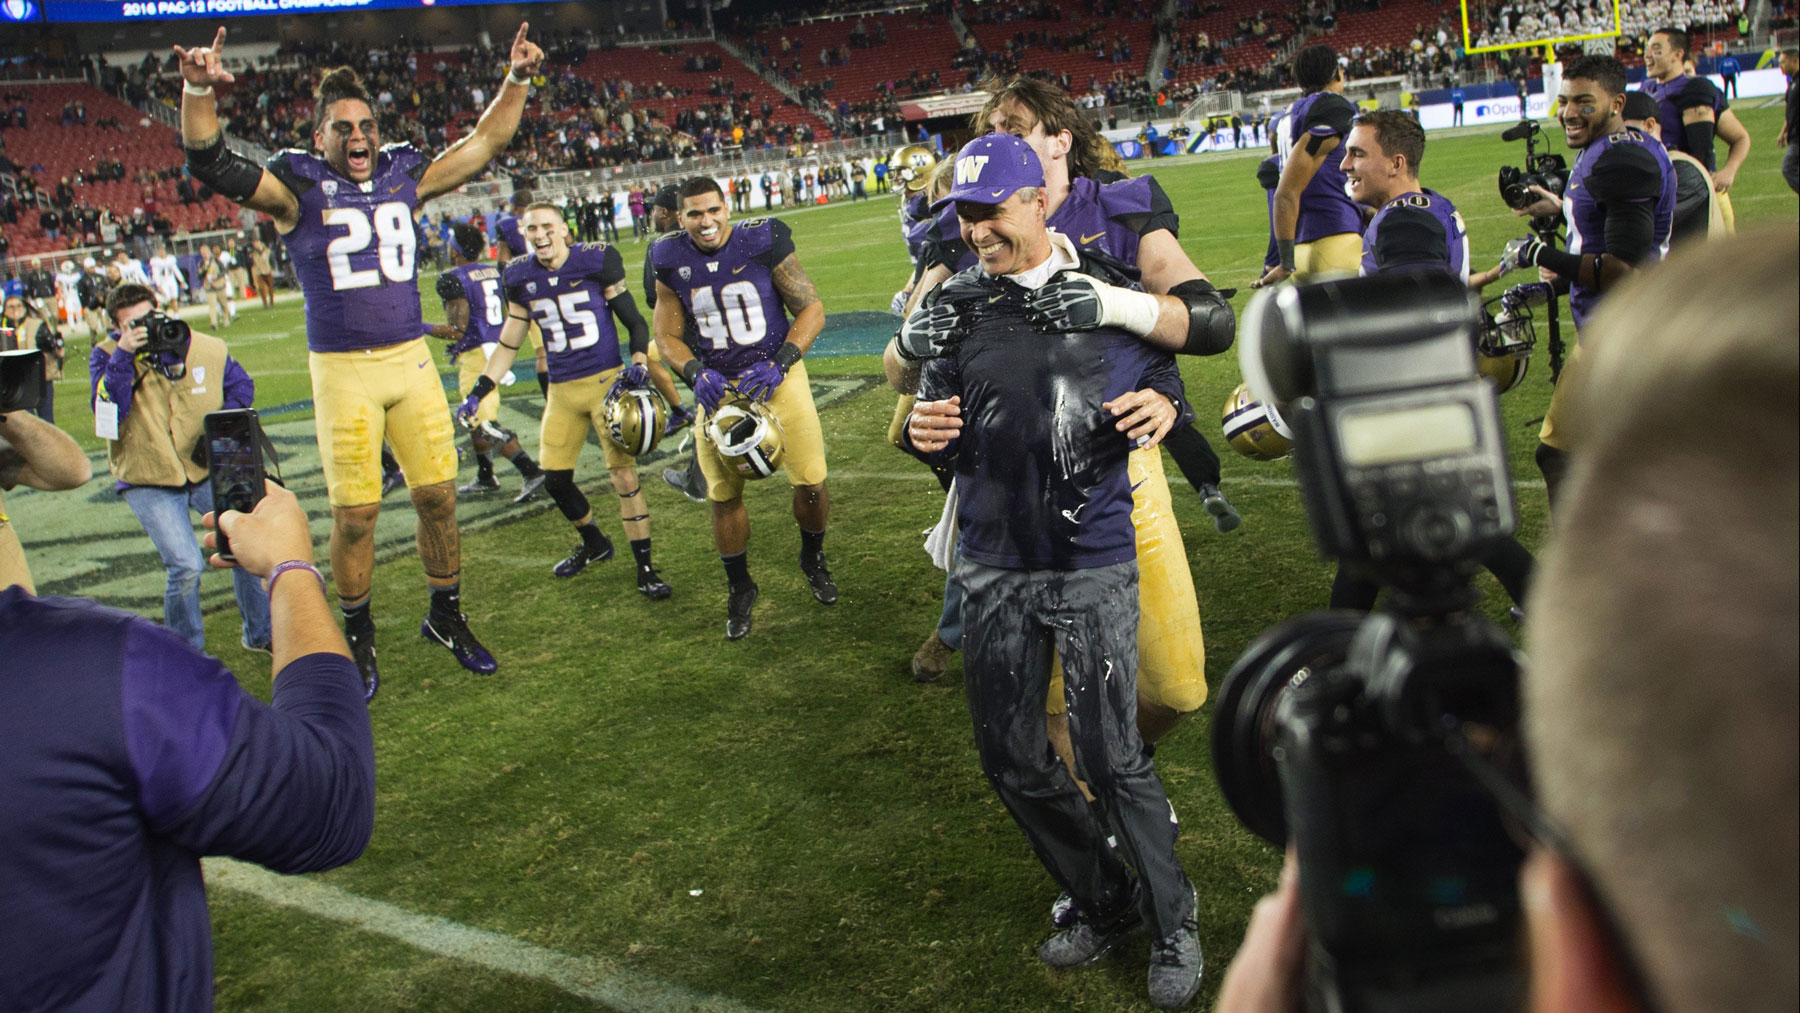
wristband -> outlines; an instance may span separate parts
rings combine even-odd
[[[1278,252],[1280,267],[1285,271],[1292,273],[1296,271],[1295,250],[1295,240],[1276,239],[1276,244]]]
[[[190,82],[184,82],[183,94],[199,97],[207,97],[214,95],[214,89],[211,85],[201,86],[197,86]]]
[[[530,80],[529,76],[520,77],[517,70],[509,70],[506,80],[507,83],[522,86],[529,86]]]
[[[493,379],[482,373],[474,383],[471,390],[471,395],[479,399],[483,399],[497,388]]]
[[[785,373],[802,358],[803,354],[799,347],[791,342],[783,342],[774,356],[774,361]]]
[[[703,368],[697,357],[689,360],[682,368],[681,374],[684,381],[692,388],[699,374]]]
[[[298,570],[303,570],[311,573],[319,582],[321,593],[326,590],[326,581],[322,574],[313,563],[303,560],[295,559],[279,563],[262,582],[266,594],[272,594],[276,581],[287,572]]]

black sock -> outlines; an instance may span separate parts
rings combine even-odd
[[[810,566],[815,565],[821,560],[825,531],[812,532],[801,528],[801,561],[803,566]]]
[[[600,531],[596,524],[591,521],[589,523],[577,526],[576,529],[590,555],[598,554],[604,551],[609,546],[609,542],[605,535]]]
[[[521,449],[518,453],[509,458],[521,475],[528,479],[537,477],[541,472],[537,464],[525,450]]]
[[[340,600],[340,609],[344,617],[346,632],[358,634],[374,631],[369,601],[366,597],[360,604],[354,606],[346,604]]]
[[[492,456],[491,452],[477,452],[476,457],[478,480],[483,484],[491,484],[495,482]]]
[[[446,587],[431,586],[430,590],[431,602],[430,609],[433,614],[447,617],[460,615],[460,582]]]
[[[651,538],[630,540],[630,546],[639,570],[648,570],[652,568],[651,549]]]
[[[731,555],[721,555],[721,561],[727,573],[728,581],[733,588],[743,587],[752,583],[747,564],[747,552],[741,552]]]

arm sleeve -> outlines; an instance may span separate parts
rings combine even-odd
[[[648,308],[653,311],[655,307],[657,298],[656,285],[656,276],[654,268],[654,257],[655,241],[652,241],[651,247],[646,256],[643,271],[643,290],[645,294],[645,303]]]
[[[224,379],[223,407],[229,409],[250,408],[254,404],[255,392],[254,381],[235,358],[227,356]]]
[[[1377,270],[1387,270],[1409,266],[1449,266],[1448,238],[1441,222],[1426,210],[1401,206],[1387,213],[1378,227],[1373,252]]]
[[[621,254],[616,246],[606,245],[602,252],[602,262],[596,277],[602,287],[609,287],[626,281],[626,273]]]
[[[442,303],[447,304],[453,301],[467,299],[466,294],[458,276],[446,270],[438,276],[436,283],[436,293]]]
[[[1709,173],[1716,171],[1716,157],[1714,147],[1715,125],[1713,121],[1701,120],[1683,125],[1684,149],[1703,164]]]
[[[1634,267],[1644,264],[1655,244],[1654,227],[1654,211],[1650,204],[1643,202],[1625,203],[1621,202],[1607,205],[1604,223],[1604,251],[1608,256],[1617,258]]]
[[[638,309],[634,298],[629,291],[624,291],[607,301],[608,307],[616,319],[627,327],[629,351],[634,354],[647,352],[649,345],[649,325]]]
[[[1150,209],[1146,215],[1133,217],[1129,224],[1140,237],[1165,229],[1179,239],[1179,217],[1170,200],[1153,176],[1141,177],[1147,185]]]

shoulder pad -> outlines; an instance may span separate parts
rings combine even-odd
[[[1690,78],[1678,94],[1674,96],[1674,103],[1678,109],[1701,107],[1714,107],[1721,94],[1716,86],[1707,78],[1696,76]]]
[[[536,259],[530,254],[525,254],[507,260],[502,269],[503,279],[509,280],[515,275],[520,273]]]
[[[436,291],[440,299],[446,302],[459,299],[466,300],[467,296],[460,276],[451,269],[439,274],[436,283]]]
[[[1634,136],[1626,136],[1622,141],[1614,134],[1606,151],[1602,152],[1587,178],[1590,192],[1601,201],[1654,198],[1661,195],[1665,165],[1649,147]]]

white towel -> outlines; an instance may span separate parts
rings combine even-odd
[[[924,548],[936,568],[948,572],[953,564],[958,532],[956,519],[958,500],[957,486],[953,478],[947,492],[943,511],[937,524],[926,532]]]

